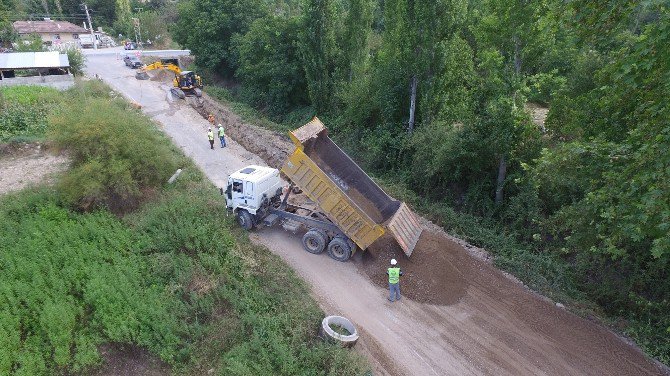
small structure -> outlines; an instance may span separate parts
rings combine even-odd
[[[26,37],[34,34],[39,35],[45,45],[49,46],[70,45],[81,46],[80,37],[83,35],[90,35],[90,31],[79,26],[66,21],[56,21],[46,18],[42,21],[15,21],[13,24],[14,30],[18,33],[20,37]]]
[[[54,52],[32,52],[6,53],[0,54],[0,86],[25,85],[33,85],[48,86],[63,90],[71,87],[74,83],[73,76],[69,72],[70,67],[67,55]]]

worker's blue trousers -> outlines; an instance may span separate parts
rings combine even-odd
[[[400,283],[389,283],[389,287],[390,293],[389,300],[393,302],[393,301],[402,299],[401,298],[399,284]]]

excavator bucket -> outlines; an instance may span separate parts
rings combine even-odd
[[[135,74],[135,78],[139,80],[147,80],[150,78],[147,72],[143,71],[139,71]]]

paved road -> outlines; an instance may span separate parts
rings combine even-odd
[[[357,349],[370,359],[377,374],[411,375],[658,375],[662,372],[635,348],[628,345],[606,329],[575,316],[532,294],[489,265],[473,258],[462,249],[446,256],[468,285],[465,295],[457,304],[438,306],[414,302],[408,299],[392,304],[386,300],[386,291],[373,283],[356,266],[356,260],[346,263],[335,262],[324,255],[313,255],[301,250],[300,239],[277,229],[265,229],[252,233],[252,238],[279,255],[311,285],[313,294],[327,314],[339,314],[350,318],[363,333]],[[112,54],[89,53],[87,67],[89,75],[97,74],[114,88],[142,106],[145,113],[161,124],[163,129],[196,163],[217,186],[222,186],[231,172],[249,164],[264,164],[260,159],[233,142],[230,148],[210,150],[205,134],[208,123],[183,101],[173,101],[168,94],[169,85],[151,81],[134,80],[134,71],[127,68]]]

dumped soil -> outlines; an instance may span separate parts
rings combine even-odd
[[[280,169],[289,154],[295,149],[294,145],[290,140],[287,135],[265,129],[245,123],[243,120],[224,105],[211,98],[204,92],[202,96],[201,106],[192,106],[205,120],[209,114],[215,115],[215,124],[223,123],[225,130],[226,136],[230,137],[251,153],[258,155],[271,167]]]
[[[165,70],[158,70],[153,72],[149,73],[150,77],[149,80],[154,81],[166,83],[171,83],[176,75],[173,72]]]
[[[386,235],[370,246],[367,251],[363,253],[359,266],[372,281],[381,287],[388,288],[388,279],[386,272],[392,258],[396,259],[403,273],[400,282],[402,296],[406,297],[418,302],[439,305],[449,305],[457,303],[466,293],[469,284],[464,276],[468,274],[475,266],[472,258],[462,251],[462,247],[453,241],[441,235],[424,230],[414,251],[411,258],[406,257],[402,250],[393,238]]]
[[[170,367],[155,356],[151,355],[148,351],[138,346],[123,344],[106,344],[99,347],[103,360],[103,366],[91,375],[97,376],[115,376],[119,375],[132,376],[163,376],[171,374]]]

